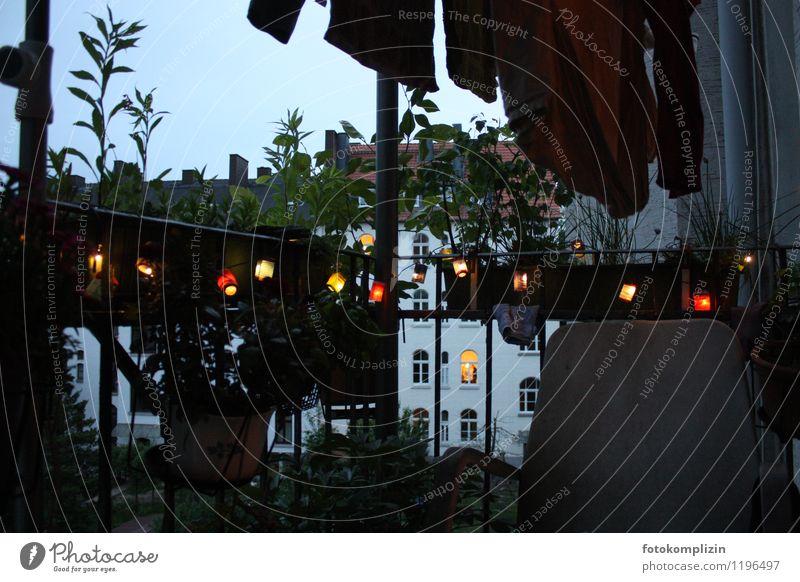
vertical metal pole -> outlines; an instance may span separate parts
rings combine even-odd
[[[434,457],[440,456],[441,440],[441,378],[442,356],[442,343],[441,338],[442,332],[441,309],[442,283],[442,266],[441,259],[437,259],[435,271],[436,280],[435,285],[435,297],[434,301],[435,311],[435,361],[434,394],[434,449],[433,453]]]
[[[493,327],[492,329],[493,318],[488,318],[486,322],[486,357],[485,376],[486,380],[485,397],[485,455],[489,456],[492,452],[492,381]],[[488,524],[490,517],[490,509],[489,494],[491,486],[491,477],[488,472],[484,472],[483,503],[483,530],[488,532]]]
[[[17,532],[33,532],[43,528],[44,472],[44,450],[41,438],[44,428],[46,393],[46,386],[28,383],[24,386],[6,387],[2,394],[5,400],[0,408],[8,417],[8,439],[0,441],[16,454],[16,467],[1,467],[7,473],[0,478],[9,480],[10,498],[0,500],[0,510],[8,505],[10,530]],[[49,112],[50,72],[49,67],[41,67],[37,72],[48,77],[33,86],[37,88],[20,90],[14,110],[20,122],[19,153],[19,168],[30,177],[27,192],[22,194],[32,200],[43,200],[45,195],[47,136],[47,124]],[[44,268],[37,262],[24,261],[21,274],[23,281],[18,290],[26,302],[24,307],[27,317],[19,314],[21,330],[17,333],[28,332],[32,348],[34,343],[44,342],[48,331],[30,323],[39,320],[38,313],[44,308],[44,290],[41,290],[42,302],[28,300],[36,296],[25,283],[27,270]],[[27,0],[25,40],[43,43],[43,51],[48,51],[49,27],[49,0]],[[33,240],[45,238],[46,233],[33,231],[29,224],[25,234]],[[29,360],[20,364],[30,367],[40,363]]]
[[[377,78],[377,114],[376,133],[377,141],[376,164],[376,280],[386,283],[388,292],[378,307],[380,328],[383,334],[382,355],[384,363],[393,364],[382,371],[376,411],[377,432],[380,436],[385,437],[396,433],[399,410],[397,357],[398,353],[398,292],[396,286],[396,253],[398,242],[398,83],[380,72]]]
[[[45,186],[48,134],[47,130],[49,111],[45,112],[39,108],[32,115],[26,101],[36,102],[45,97],[30,94],[27,98],[25,92],[20,91],[17,106],[17,112],[20,122],[19,163],[20,169],[31,177],[29,196],[33,199],[43,200],[45,196]],[[39,42],[45,45],[49,42],[49,32],[50,4],[49,0],[27,0],[26,15],[25,40]],[[37,85],[41,90],[47,93],[46,98],[49,102],[50,81],[48,77],[45,85]],[[50,71],[38,70],[37,74],[45,73],[49,75]]]
[[[98,428],[100,445],[99,449],[98,486],[98,517],[100,521],[100,528],[108,532],[112,531],[112,498],[111,494],[113,477],[112,466],[112,433],[116,420],[113,416],[113,394],[116,383],[115,351],[114,344],[115,339],[114,334],[111,303],[111,283],[113,279],[111,255],[110,227],[102,227],[102,245],[105,250],[105,254],[101,273],[102,309],[105,313],[101,313],[99,329],[100,355],[99,402]]]

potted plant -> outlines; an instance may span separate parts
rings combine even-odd
[[[253,307],[239,304],[237,312],[211,303],[200,307],[188,303],[186,308],[167,311],[165,324],[157,328],[157,341],[161,349],[147,360],[146,369],[167,404],[157,413],[166,417],[162,423],[165,440],[163,447],[167,471],[174,477],[181,476],[199,484],[208,485],[247,483],[258,471],[266,442],[268,421],[276,406],[298,402],[315,387],[311,377],[324,359],[312,343],[313,335],[293,310],[274,301]]]
[[[762,336],[756,337],[750,356],[758,374],[762,389],[763,411],[769,421],[769,426],[784,441],[800,436],[800,328],[797,323],[800,318],[800,272],[795,268],[789,267],[778,273],[779,284],[771,302],[765,304],[762,310],[762,330],[769,330],[769,339],[764,340]]]
[[[416,136],[420,141],[420,156],[425,159],[409,177],[403,189],[413,198],[422,197],[424,204],[405,224],[412,229],[428,228],[434,236],[454,241],[454,267],[461,258],[468,262],[469,276],[458,277],[454,269],[444,268],[445,298],[449,308],[464,309],[469,303],[485,309],[509,299],[508,293],[513,290],[513,274],[521,268],[535,270],[536,262],[518,255],[522,252],[562,248],[564,243],[560,228],[561,210],[573,201],[575,193],[566,188],[553,173],[530,163],[513,143],[511,131],[505,126],[494,126],[482,119],[475,118],[472,132],[461,131],[460,127],[436,125],[422,129]],[[441,144],[435,151],[422,155],[427,139]],[[490,253],[500,254],[497,259],[476,258]]]

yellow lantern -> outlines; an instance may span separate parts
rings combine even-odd
[[[95,253],[90,259],[90,264],[89,266],[93,274],[96,274],[102,271],[103,264],[102,245],[98,245],[97,249]]]
[[[513,281],[513,288],[515,292],[526,292],[528,285],[528,273],[525,271],[515,271]]]
[[[426,275],[428,268],[426,264],[420,263],[416,263],[414,266],[414,270],[412,276],[412,282],[421,284],[425,282]]]
[[[274,273],[275,265],[274,261],[267,259],[260,259],[256,264],[254,276],[258,281],[262,281],[268,278],[272,278]]]
[[[152,263],[148,259],[140,257],[141,258],[137,259],[136,266],[139,273],[145,276],[150,277],[154,275],[155,270]]]
[[[584,242],[580,238],[576,238],[571,245],[573,251],[576,258],[582,258],[586,255],[582,251],[586,250]]]
[[[327,286],[331,289],[337,293],[340,293],[344,287],[346,283],[346,279],[341,273],[337,271],[332,274],[327,281]]]

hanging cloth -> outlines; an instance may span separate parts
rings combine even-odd
[[[561,180],[578,192],[594,197],[607,206],[610,216],[627,217],[645,207],[649,196],[648,162],[655,156],[655,100],[645,71],[643,58],[644,14],[639,3],[622,0],[544,0],[534,3],[521,0],[498,0],[492,4],[493,20],[500,25],[494,35],[501,92],[511,128],[517,133],[517,143],[532,162],[555,172]],[[510,35],[517,25],[529,34]]]
[[[434,24],[434,0],[383,0],[379,2],[372,0],[331,0],[331,18],[325,38],[329,43],[345,52],[363,65],[391,77],[411,88],[420,88],[430,92],[438,90],[435,78],[433,43]]]
[[[653,64],[653,74],[658,102],[657,138],[659,159],[657,184],[670,192],[670,198],[701,190],[700,168],[703,153],[704,129],[699,86],[690,21],[694,6],[686,0],[641,0],[647,20],[652,31],[654,43]]]
[[[282,43],[287,44],[296,26],[300,11],[305,0],[251,0],[247,15],[249,22],[258,29],[268,33]]]
[[[499,331],[505,342],[513,345],[532,346],[538,332],[537,323],[538,305],[533,306],[498,304],[493,307],[493,317],[497,322]]]
[[[496,67],[495,63],[493,34],[490,27],[491,9],[490,0],[443,0],[443,17],[447,55],[446,61],[449,77],[456,86],[470,91],[489,104],[496,101],[497,95]]]

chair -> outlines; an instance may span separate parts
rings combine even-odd
[[[470,449],[449,449],[436,466],[436,487],[448,493],[430,502],[431,531],[450,530],[457,501],[459,474],[469,465],[479,464],[490,473],[519,480],[518,531],[690,532],[752,531],[758,523],[755,515],[759,466],[753,407],[745,374],[745,356],[732,329],[716,321],[695,319],[666,321],[612,321],[563,325],[548,341],[538,401],[520,470]]]

